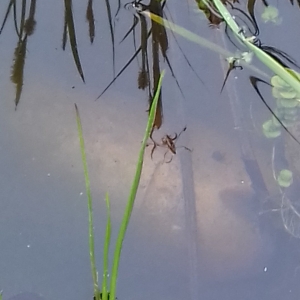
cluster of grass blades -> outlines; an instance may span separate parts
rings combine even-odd
[[[89,230],[89,250],[91,267],[94,290],[94,298],[97,300],[103,299],[101,300],[116,299],[116,287],[118,275],[118,270],[121,253],[123,242],[133,208],[141,175],[145,150],[148,138],[149,138],[153,127],[160,92],[164,73],[162,72],[159,79],[158,87],[155,93],[151,107],[146,129],[140,150],[134,179],[131,187],[130,192],[117,238],[112,264],[110,280],[110,284],[108,285],[107,279],[109,272],[108,256],[111,232],[110,205],[110,201],[107,193],[105,198],[107,210],[107,219],[103,259],[103,278],[101,291],[99,290],[98,277],[95,260],[94,240],[93,223],[92,200],[90,188],[90,183],[87,165],[82,127],[78,109],[75,103],[77,126],[84,172],[86,191],[88,208]]]

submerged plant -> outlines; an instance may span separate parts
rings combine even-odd
[[[214,4],[217,9],[217,13],[221,14],[225,22],[235,35],[237,39],[245,45],[249,50],[253,52],[256,57],[272,71],[293,88],[300,94],[300,83],[299,78],[295,75],[291,69],[287,68],[280,63],[274,56],[267,52],[262,49],[260,43],[256,44],[258,41],[257,36],[253,36],[247,37],[244,32],[242,28],[238,25],[233,17],[223,3],[219,0],[212,0]],[[207,2],[207,0],[202,1]]]
[[[261,16],[262,19],[264,23],[270,22],[277,25],[280,25],[282,21],[282,19],[279,15],[279,11],[278,10],[275,6],[269,5],[265,7],[263,12]]]
[[[275,107],[274,113],[286,128],[293,126],[299,118],[300,112],[300,94],[296,92],[293,88],[278,76],[274,75],[271,79],[272,90],[272,94],[275,100],[276,100],[275,104],[276,108]],[[280,135],[281,131],[281,125],[279,121],[273,116],[270,120],[266,121],[262,126],[264,135],[269,138],[274,138]],[[300,79],[300,75],[294,71],[292,72]]]
[[[264,122],[262,126],[262,128],[264,135],[268,138],[275,138],[281,135],[281,129],[280,131],[281,126],[277,121],[275,118],[271,118],[271,119]]]
[[[144,136],[140,150],[134,179],[131,187],[130,192],[117,238],[112,265],[111,274],[110,287],[109,285],[110,292],[108,292],[107,280],[108,272],[108,255],[111,232],[110,207],[110,201],[107,193],[105,198],[107,210],[107,219],[103,259],[103,271],[102,292],[99,291],[98,278],[95,261],[94,248],[93,216],[92,203],[92,198],[90,188],[90,182],[88,172],[85,150],[84,142],[81,123],[78,109],[75,103],[78,132],[80,143],[81,154],[83,165],[88,206],[89,224],[89,248],[91,268],[94,288],[94,299],[99,300],[107,300],[116,298],[116,287],[118,275],[118,270],[121,253],[123,242],[131,215],[132,212],[141,175],[145,149],[153,127],[160,92],[164,73],[163,71],[159,79],[158,86],[153,99]]]
[[[174,23],[168,20],[163,18],[158,15],[146,10],[140,10],[139,13],[146,16],[152,20],[166,27],[166,28],[190,41],[197,44],[222,56],[226,59],[239,59],[240,65],[247,68],[265,78],[270,78],[267,74],[251,64],[251,55],[240,54],[236,55],[225,49],[221,47],[217,44],[212,42],[207,39],[200,36],[190,31],[185,28]]]
[[[293,180],[293,174],[290,170],[286,169],[284,169],[280,171],[278,176],[277,181],[279,185],[279,186],[287,188],[288,187],[292,184]]]

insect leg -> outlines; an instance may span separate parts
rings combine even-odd
[[[167,150],[164,155],[164,159],[163,162],[168,163],[170,163],[172,161],[173,157],[173,154],[170,159],[171,160],[165,161],[166,154],[170,151]]]

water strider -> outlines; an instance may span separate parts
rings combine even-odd
[[[179,134],[175,133],[173,138],[171,135],[166,134],[161,140],[162,142],[160,143],[158,143],[152,138],[152,133],[150,137],[154,144],[153,143],[153,147],[151,151],[151,158],[153,158],[153,153],[157,146],[165,147],[168,148],[168,150],[165,152],[164,157],[164,159],[169,149],[170,151],[174,156],[176,153],[176,142],[179,138],[182,133],[186,131],[187,127],[185,126]],[[179,146],[184,148],[189,151],[191,151],[192,150],[185,146]],[[166,163],[170,163],[172,160],[172,156],[171,159]]]

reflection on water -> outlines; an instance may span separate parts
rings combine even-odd
[[[10,298],[8,299],[11,300],[44,300],[44,298],[43,297],[39,295],[34,293],[24,292],[22,293],[21,293]]]
[[[4,101],[1,113],[1,160],[1,190],[5,198],[1,218],[2,226],[8,229],[0,234],[3,264],[0,275],[3,290],[16,290],[19,285],[28,291],[32,284],[48,299],[90,299],[87,295],[91,288],[88,258],[85,203],[82,194],[84,189],[74,111],[74,101],[80,107],[95,203],[97,249],[102,249],[102,230],[105,223],[104,194],[108,189],[112,200],[112,219],[117,224],[124,208],[147,115],[147,110],[159,70],[173,62],[171,76],[166,76],[161,105],[164,109],[164,120],[160,110],[156,125],[162,129],[156,133],[162,147],[156,147],[151,160],[151,145],[147,150],[142,177],[130,229],[126,237],[120,273],[118,300],[152,298],[159,296],[164,299],[195,298],[194,289],[202,299],[276,299],[277,294],[283,299],[297,299],[298,280],[299,242],[290,235],[298,236],[298,199],[289,195],[297,192],[290,190],[278,203],[279,212],[259,214],[263,202],[267,199],[274,204],[273,191],[279,188],[272,176],[271,156],[267,145],[259,140],[262,135],[252,133],[250,124],[235,121],[248,118],[247,95],[255,97],[241,78],[227,81],[227,85],[242,84],[235,99],[242,103],[240,108],[228,89],[219,94],[224,74],[216,57],[189,44],[182,45],[185,52],[195,59],[193,67],[204,71],[206,89],[199,88],[199,83],[178,50],[173,52],[162,38],[166,34],[163,27],[140,18],[141,39],[146,38],[151,26],[152,36],[141,43],[141,66],[134,60],[129,75],[122,77],[118,86],[113,85],[97,102],[93,101],[110,80],[111,65],[106,63],[111,57],[111,45],[101,44],[105,63],[97,64],[100,44],[95,34],[94,19],[91,0],[88,7],[89,42],[93,42],[94,48],[87,48],[74,39],[74,34],[81,31],[79,24],[75,26],[69,0],[58,33],[64,28],[64,44],[68,33],[72,49],[66,50],[73,59],[82,78],[81,62],[89,66],[85,74],[86,86],[74,79],[74,70],[65,65],[65,57],[57,51],[45,60],[43,47],[40,52],[34,47],[26,52],[29,67],[21,104],[16,113],[11,110],[10,101],[15,93],[9,90],[8,75],[2,75],[0,83]],[[126,64],[126,58],[139,53],[126,38],[116,51],[116,66]],[[295,174],[299,173],[297,156],[289,153],[288,149],[296,149],[287,142],[281,153],[295,169]],[[111,39],[122,39],[125,31],[130,33],[132,14],[122,24],[124,31]],[[176,72],[182,74],[177,80],[186,88],[184,101],[172,77]],[[38,295],[23,292],[9,300],[40,299]],[[149,88],[146,95],[134,89],[138,71],[140,87]],[[47,51],[56,43],[57,36],[49,34],[50,44]],[[19,39],[19,54],[25,55],[23,39]],[[3,70],[10,70],[10,62],[3,60]],[[251,136],[258,148],[252,152]],[[87,50],[74,53],[74,46]],[[154,77],[150,84],[140,81]],[[161,4],[155,6],[163,16]],[[203,33],[212,36],[204,25]],[[52,21],[44,11],[44,20]],[[44,39],[44,35],[36,31],[37,36]],[[109,30],[106,41],[112,38]],[[123,15],[130,12],[121,8]],[[177,43],[172,38],[166,42]],[[150,52],[155,56],[149,61]]]

